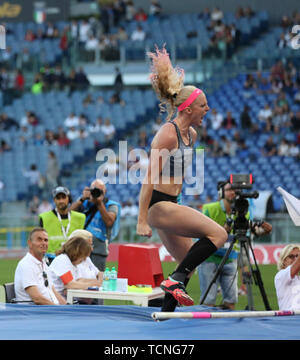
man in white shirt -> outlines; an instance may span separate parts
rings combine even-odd
[[[272,117],[273,112],[272,111],[272,110],[268,104],[265,104],[264,108],[261,109],[258,114],[258,117],[260,121],[265,122],[271,117]]]
[[[48,267],[44,259],[44,256],[48,249],[48,233],[42,228],[34,228],[29,235],[28,243],[29,251],[20,261],[17,266],[15,274],[14,283],[16,297],[16,301],[25,302],[32,302],[38,305],[51,305],[66,304],[65,300],[55,289],[49,275]]]
[[[212,113],[210,117],[211,123],[211,127],[215,130],[219,129],[221,127],[223,120],[223,116],[220,112],[219,114],[216,109],[212,109]]]
[[[65,120],[64,125],[69,128],[74,127],[80,126],[79,125],[79,119],[72,111],[67,118]]]
[[[278,265],[279,272],[275,275],[275,285],[278,302],[279,310],[287,310],[291,311],[296,310],[300,310],[300,279],[299,275],[300,267],[300,245],[294,244],[290,244],[283,248],[280,254]]]
[[[136,41],[144,41],[146,37],[146,34],[142,27],[143,26],[138,25],[136,29],[132,32],[131,36],[131,40]]]

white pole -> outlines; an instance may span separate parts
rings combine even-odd
[[[296,310],[294,311],[242,311],[238,312],[234,311],[230,312],[155,312],[151,314],[151,315],[154,320],[171,319],[181,318],[182,319],[197,319],[220,318],[232,318],[261,317],[284,316],[300,315],[300,310]]]

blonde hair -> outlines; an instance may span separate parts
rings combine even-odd
[[[290,244],[286,246],[281,250],[280,255],[277,264],[278,271],[279,270],[283,269],[284,264],[283,263],[286,258],[292,251],[292,250],[296,248],[297,249],[300,251],[300,245],[296,244]]]
[[[76,229],[78,230],[74,230],[70,235],[68,239],[69,240],[75,237],[81,237],[87,240],[91,239],[93,237],[92,233],[86,230],[82,229]]]
[[[81,258],[85,258],[89,256],[92,250],[91,246],[85,238],[76,236],[68,240],[62,245],[61,249],[56,252],[57,256],[61,254],[66,254],[69,258],[72,263],[77,260]]]
[[[147,56],[152,60],[151,69],[150,80],[160,102],[159,106],[161,111],[167,111],[168,115],[167,120],[171,119],[175,112],[177,107],[183,103],[197,87],[189,85],[184,86],[184,70],[178,67],[173,68],[169,55],[164,47],[160,50],[156,47],[155,52],[147,52]]]

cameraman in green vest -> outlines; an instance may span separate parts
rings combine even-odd
[[[240,251],[240,246],[238,242],[236,242],[233,247],[231,252],[218,278],[211,288],[205,299],[204,304],[208,306],[215,306],[218,286],[218,282],[221,287],[223,298],[222,308],[234,310],[236,304],[238,300],[237,270],[238,266],[238,257],[241,256]],[[218,183],[218,193],[219,201],[210,203],[204,204],[202,210],[204,214],[212,219],[225,228],[228,234],[232,233],[232,225],[231,208],[236,196],[235,190],[232,189],[230,182],[226,181]],[[203,296],[211,282],[217,269],[230,245],[231,236],[229,234],[229,240],[225,243],[224,247],[220,248],[204,262],[198,266],[198,270],[201,294]],[[270,232],[272,228],[272,226],[264,221],[259,228],[254,230],[261,235]],[[250,219],[249,210],[245,218]]]
[[[54,259],[56,251],[60,249],[63,243],[67,240],[69,235],[75,230],[84,228],[85,220],[85,215],[79,212],[71,210],[69,206],[71,199],[70,191],[66,187],[58,186],[52,192],[55,205],[54,209],[50,211],[39,214],[40,222],[40,226],[46,230],[48,234],[48,252],[46,255],[50,263]]]

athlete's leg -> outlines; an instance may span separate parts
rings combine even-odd
[[[185,290],[183,285],[196,267],[217,250],[217,248],[223,245],[227,238],[227,233],[222,227],[212,220],[194,209],[184,206],[172,203],[165,202],[161,202],[154,205],[149,212],[149,224],[160,230],[179,236],[174,238],[174,236],[164,242],[169,243],[169,248],[172,249],[175,258],[183,258],[176,270],[172,275],[171,279],[164,281],[161,286],[166,292],[170,292],[180,303],[187,305],[192,305],[191,297],[189,299],[184,295]],[[191,246],[186,254],[186,250],[191,244],[190,239],[187,243],[186,237],[195,238],[201,238]],[[186,245],[178,245],[183,243]],[[181,252],[182,255],[177,255]]]

